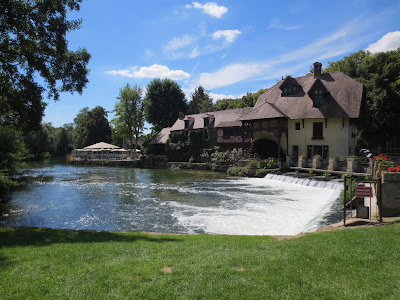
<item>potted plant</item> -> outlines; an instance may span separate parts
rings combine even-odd
[[[300,156],[299,154],[298,161],[298,167],[302,168],[306,168],[307,166],[307,160],[306,155],[302,154]]]
[[[338,170],[338,159],[337,155],[334,154],[329,157],[329,161],[328,170],[330,171],[334,171]]]
[[[321,155],[317,154],[315,156],[314,154],[312,168],[315,169],[321,169],[322,159]]]

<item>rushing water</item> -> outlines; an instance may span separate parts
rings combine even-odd
[[[103,167],[84,167],[57,165],[47,165],[26,170],[24,188],[11,194],[4,215],[0,220],[1,226],[30,226],[72,229],[84,229],[118,231],[135,231],[181,233],[198,233],[256,235],[289,235],[315,230],[321,225],[336,221],[338,199],[340,184],[333,182],[322,182],[276,175],[269,175],[265,178],[231,178],[219,173],[187,170],[157,170]]]

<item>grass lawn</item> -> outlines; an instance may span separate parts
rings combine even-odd
[[[279,241],[269,237],[195,235],[153,235],[134,233],[87,232],[30,228],[0,228],[0,299],[241,299],[400,299],[400,222],[392,225],[310,234],[297,239]]]

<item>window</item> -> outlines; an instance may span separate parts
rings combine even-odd
[[[189,120],[185,120],[185,129],[188,129],[189,127]]]
[[[300,122],[296,122],[295,125],[295,130],[300,130]]]
[[[323,95],[323,91],[320,89],[316,89],[314,92],[314,107],[319,107],[323,105],[324,103]]]
[[[293,145],[292,148],[292,154],[294,158],[297,158],[299,154],[299,152],[298,145]]]
[[[284,95],[287,94],[293,94],[297,92],[298,88],[298,86],[296,85],[291,84],[287,84],[283,89],[283,93]]]
[[[209,126],[209,118],[204,118],[204,126],[205,128]]]
[[[312,139],[323,139],[323,123],[321,122],[314,122],[313,125],[313,135]]]
[[[237,127],[233,128],[223,128],[223,135],[224,137],[237,136],[241,136],[241,129],[240,127]]]
[[[323,159],[327,159],[329,156],[329,146],[327,145],[319,146],[321,145],[307,145],[307,157],[308,159],[312,159],[314,155],[320,155]]]

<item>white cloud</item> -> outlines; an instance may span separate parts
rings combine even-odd
[[[122,70],[113,70],[105,72],[108,74],[117,75],[119,75],[124,77],[128,77],[133,78],[134,76],[131,72],[130,70],[126,69]]]
[[[270,68],[270,64],[260,63],[261,64],[253,63],[246,63],[242,64],[232,64],[227,66],[216,72],[212,73],[200,73],[199,84],[200,84],[210,89],[221,87],[236,83],[240,81],[246,80],[263,74],[266,70]]]
[[[203,10],[203,12],[213,17],[220,18],[226,13],[228,12],[228,8],[223,6],[217,6],[219,5],[213,2],[207,2],[207,3],[203,5],[197,2],[192,2],[194,8],[197,8]],[[188,8],[192,8],[192,5],[187,5],[184,7]]]
[[[220,30],[213,33],[213,39],[225,38],[228,43],[233,43],[237,36],[241,34],[241,31],[237,30]]]
[[[300,26],[283,25],[279,23],[280,22],[276,19],[273,19],[268,27],[269,28],[273,28],[287,30],[295,30],[300,28]]]
[[[219,94],[213,93],[210,92],[209,94],[211,98],[212,98],[214,103],[218,100],[225,99],[229,99],[227,98],[231,99],[238,98],[232,95]]]
[[[376,42],[369,45],[367,49],[365,49],[369,51],[372,53],[380,52],[384,52],[388,51],[395,50],[400,47],[400,31],[396,31],[394,32],[390,32],[386,34]]]
[[[175,37],[166,45],[164,46],[164,50],[169,51],[175,51],[186,47],[190,45],[196,41],[198,39],[195,37],[187,34],[182,37],[179,38]]]
[[[200,55],[199,48],[197,47],[195,47],[189,55],[190,58],[195,58],[199,56]]]
[[[155,64],[151,65],[153,66],[145,67],[138,68],[134,67],[130,69],[120,70],[113,70],[106,73],[114,75],[120,75],[125,77],[136,78],[169,78],[173,80],[180,80],[185,79],[190,77],[191,75],[181,70],[171,70],[166,66]]]

